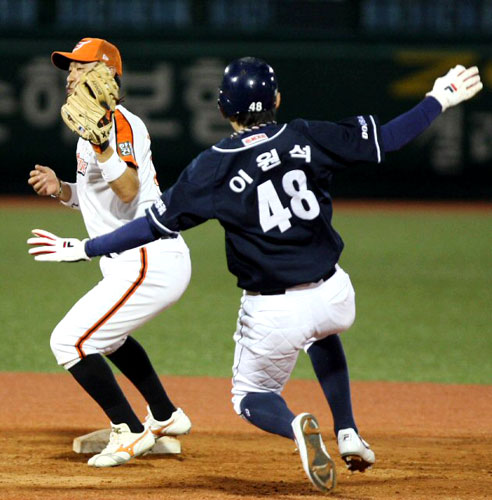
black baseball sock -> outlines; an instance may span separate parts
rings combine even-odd
[[[170,400],[157,375],[144,348],[132,337],[129,335],[124,344],[115,352],[107,356],[124,375],[131,381],[147,402],[151,410],[153,416],[158,420],[163,421],[169,419],[176,408]]]
[[[294,434],[291,424],[295,416],[288,407],[284,399],[275,393],[270,392],[268,393],[248,393],[241,401],[240,407],[242,416],[251,423],[262,430],[292,439],[294,439]]]
[[[335,433],[344,428],[353,428],[358,432],[354,419],[352,409],[349,375],[348,368],[345,355],[341,341],[338,335],[331,335],[314,343],[308,350],[309,355],[315,372],[331,410],[333,416]]]
[[[143,432],[143,426],[134,412],[118,384],[109,365],[100,354],[91,354],[84,358],[68,370],[83,388],[98,404],[103,410],[113,424],[127,423],[132,433]]]

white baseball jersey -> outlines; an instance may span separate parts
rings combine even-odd
[[[114,116],[114,126],[111,132],[109,142],[123,167],[127,164],[131,164],[137,170],[140,183],[139,193],[131,203],[125,203],[120,200],[103,177],[102,171],[103,165],[98,164],[95,153],[89,141],[79,138],[76,151],[77,165],[77,180],[75,184],[75,193],[71,183],[73,197],[66,204],[80,209],[82,213],[88,234],[92,238],[110,232],[135,219],[144,215],[145,209],[149,207],[161,194],[156,178],[156,172],[152,161],[151,144],[150,138],[146,127],[142,120],[122,106],[118,104]]]
[[[123,344],[128,334],[177,301],[184,292],[190,280],[191,266],[188,249],[182,237],[171,239],[161,239],[135,249],[101,258],[100,265],[104,278],[76,303],[54,330],[51,337],[51,346],[58,363],[68,368],[87,355],[96,353],[109,354]],[[110,144],[115,152],[112,158],[113,170],[123,173],[127,165],[137,170],[140,184],[138,195],[131,203],[125,203],[115,194],[106,179],[105,163],[99,164],[90,142],[79,138],[76,151],[77,165],[77,178],[75,183],[71,183],[72,198],[64,204],[80,210],[88,233],[91,238],[113,231],[126,223],[144,215],[144,211],[159,197],[160,192],[152,159],[150,138],[146,127],[142,120],[119,104],[114,115]]]

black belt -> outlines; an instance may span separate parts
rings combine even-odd
[[[288,289],[277,289],[275,290],[271,290],[267,291],[255,292],[259,295],[276,295],[285,294]],[[334,267],[328,271],[325,275],[321,276],[318,280],[314,281],[315,282],[321,280],[324,282],[331,278],[335,273],[336,272],[336,268]],[[254,291],[253,294],[255,293]]]

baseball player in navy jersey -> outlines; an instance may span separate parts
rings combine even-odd
[[[178,300],[189,283],[191,267],[188,249],[182,237],[172,239],[160,239],[137,248],[116,254],[110,252],[99,261],[103,279],[77,302],[55,328],[51,336],[51,348],[57,360],[102,408],[110,420],[112,429],[107,447],[88,461],[89,465],[99,467],[119,465],[151,449],[159,436],[186,434],[191,428],[190,418],[170,401],[143,347],[129,334]],[[113,230],[132,220],[142,216],[160,194],[152,159],[149,134],[142,120],[118,103],[113,116],[113,124],[109,141],[99,146],[79,137],[76,153],[77,164],[76,183],[61,181],[50,167],[38,165],[30,172],[29,183],[39,195],[55,197],[64,205],[80,210],[89,236],[95,237]],[[82,76],[103,61],[118,81],[122,74],[122,63],[118,48],[103,39],[85,38],[80,41],[71,52],[53,52],[52,61],[55,66],[68,71],[66,93],[72,95]],[[103,356],[107,356],[136,387],[148,402],[148,413],[145,425],[141,423],[128,402]]]
[[[248,57],[236,60],[227,66],[219,92],[218,104],[223,116],[230,120],[234,133],[200,154],[182,173],[177,182],[148,209],[144,216],[109,234],[89,240],[32,238],[27,242],[35,246],[29,250],[39,261],[76,261],[111,252],[118,252],[161,238],[176,238],[180,232],[211,219],[218,219],[225,231],[227,264],[243,291],[234,338],[236,344],[233,371],[232,402],[237,413],[261,429],[296,441],[304,471],[314,486],[323,491],[333,489],[336,479],[335,466],[323,443],[317,419],[309,412],[294,415],[281,395],[302,348],[307,352],[332,413],[339,452],[351,471],[364,471],[375,463],[375,453],[361,437],[352,412],[349,375],[340,335],[352,325],[355,317],[354,291],[348,275],[338,264],[343,247],[342,239],[332,226],[332,201],[328,190],[335,170],[361,162],[381,163],[388,152],[396,150],[419,135],[446,109],[474,96],[482,87],[478,69],[456,66],[435,82],[433,88],[417,106],[382,126],[375,115],[361,115],[335,123],[298,119],[280,125],[274,121],[280,102],[276,76],[269,64],[259,59]]]

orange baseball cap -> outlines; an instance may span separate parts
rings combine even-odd
[[[109,67],[114,67],[118,75],[122,76],[122,63],[120,53],[117,47],[103,39],[95,38],[84,38],[77,43],[72,52],[63,52],[57,51],[52,53],[51,60],[54,65],[59,68],[65,70],[69,69],[70,62],[74,61],[83,63],[100,61],[104,63]]]

